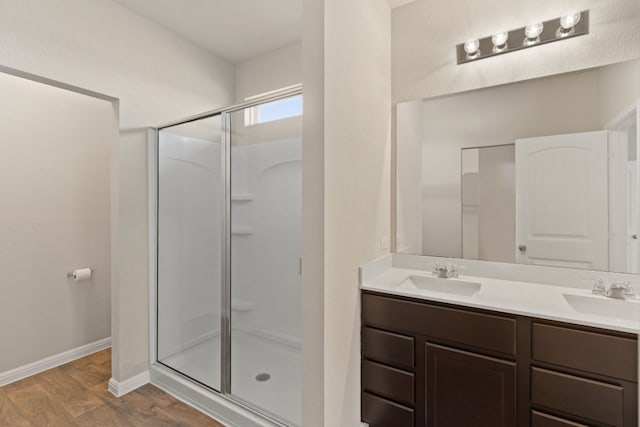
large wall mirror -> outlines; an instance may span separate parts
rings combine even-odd
[[[397,174],[396,251],[402,253],[619,272],[638,273],[640,269],[640,176],[638,123],[640,115],[640,59],[595,68],[430,99],[397,104]]]

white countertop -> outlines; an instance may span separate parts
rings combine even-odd
[[[636,334],[640,333],[640,301],[620,301],[592,295],[590,290],[578,288],[463,275],[458,279],[452,278],[444,280],[460,280],[481,283],[480,290],[473,295],[469,296],[420,289],[403,283],[409,276],[437,277],[428,271],[399,268],[389,268],[380,274],[363,282],[360,286],[363,290],[482,309],[576,324]],[[603,315],[577,311],[569,304],[565,295],[577,295],[592,299],[597,306],[600,299],[608,311],[610,306],[614,308]],[[633,304],[632,317],[624,319],[616,316],[615,309],[617,304]]]

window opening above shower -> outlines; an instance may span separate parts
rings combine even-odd
[[[302,95],[295,96],[258,105],[245,109],[245,126],[249,126],[294,117],[301,116],[303,112],[303,100]]]

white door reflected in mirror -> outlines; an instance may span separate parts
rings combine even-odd
[[[515,250],[516,262],[521,263],[601,270],[608,270],[607,132],[599,131],[523,139],[516,140],[515,149],[516,191],[516,241],[521,244]],[[527,250],[520,250],[523,245]]]

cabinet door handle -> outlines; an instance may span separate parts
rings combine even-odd
[[[524,253],[525,251],[526,253],[527,248],[528,247],[524,244],[522,244],[518,246],[519,251]]]

